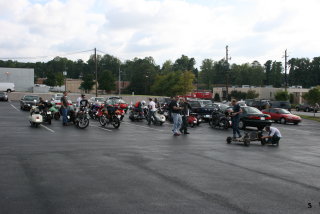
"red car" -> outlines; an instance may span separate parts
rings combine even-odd
[[[288,111],[284,109],[278,108],[268,108],[270,109],[266,109],[262,110],[263,113],[268,114],[271,116],[271,119],[277,122],[279,122],[283,124],[288,123],[293,123],[296,125],[301,122],[301,117],[298,116],[293,114]]]

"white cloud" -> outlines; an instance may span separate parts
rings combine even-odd
[[[316,0],[307,0],[303,1],[295,0],[290,1],[262,0],[197,1],[191,0],[98,0],[94,1],[78,0],[47,0],[20,0],[12,1],[0,0],[0,27],[3,31],[0,35],[0,57],[17,56],[29,56],[56,55],[74,51],[91,49],[95,47],[123,59],[130,59],[137,57],[153,56],[158,64],[168,59],[175,60],[183,54],[196,59],[199,66],[204,58],[219,60],[225,56],[225,46],[229,44],[230,54],[234,63],[243,63],[258,60],[263,64],[267,60],[282,60],[283,51],[287,48],[292,57],[310,57],[319,56],[320,43],[317,22],[320,16],[317,10],[320,6],[320,2]],[[74,59],[81,57],[87,59],[88,55],[74,55]]]

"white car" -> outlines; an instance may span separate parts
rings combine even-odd
[[[92,97],[87,101],[91,104],[96,104],[100,105],[104,103],[105,102],[105,98],[103,97]]]

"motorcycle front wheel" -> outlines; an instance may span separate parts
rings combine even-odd
[[[107,115],[101,115],[99,118],[99,122],[101,126],[105,126],[107,124],[107,120],[108,120],[106,116]]]
[[[89,119],[86,117],[83,116],[79,118],[76,124],[78,128],[82,129],[86,128],[89,124]]]
[[[119,128],[120,124],[120,121],[118,117],[114,116],[113,115],[112,122],[112,126],[113,124],[114,128],[118,129],[116,128]]]

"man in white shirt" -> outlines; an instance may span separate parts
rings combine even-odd
[[[80,107],[80,104],[81,100],[85,99],[85,95],[83,93],[81,96],[77,98],[77,106]]]
[[[278,145],[280,140],[282,137],[281,133],[280,132],[277,128],[268,126],[266,126],[265,129],[268,133],[268,136],[263,136],[262,139],[268,139],[267,142],[268,143],[270,143]]]
[[[154,115],[156,111],[156,105],[154,101],[153,102],[152,98],[149,98],[149,105],[148,103],[149,110],[148,121],[148,125],[152,124],[151,123],[151,117],[152,119],[152,116],[155,121],[156,119]]]

